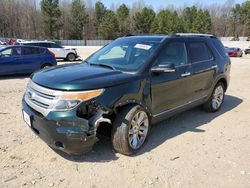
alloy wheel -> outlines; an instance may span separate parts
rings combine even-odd
[[[149,126],[149,121],[148,116],[144,111],[140,111],[136,113],[132,119],[131,123],[130,123],[128,139],[129,139],[129,144],[131,148],[135,150],[136,149],[140,148],[143,144],[146,138],[148,132]]]
[[[220,108],[221,105],[223,101],[224,95],[224,90],[222,86],[220,84],[214,91],[213,95],[212,104],[213,107],[216,111],[219,107]]]

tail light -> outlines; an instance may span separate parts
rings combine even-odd
[[[49,50],[48,50],[51,56],[55,58],[55,54]]]

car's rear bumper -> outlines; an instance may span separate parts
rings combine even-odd
[[[74,113],[66,113],[62,114],[62,112],[49,114],[48,117],[45,117],[28,106],[23,99],[22,104],[23,110],[29,115],[31,124],[30,128],[31,128],[34,133],[38,136],[50,146],[55,149],[60,150],[69,154],[80,154],[90,151],[96,140],[95,131],[91,129],[89,125],[87,120],[71,115]]]

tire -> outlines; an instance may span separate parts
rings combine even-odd
[[[212,94],[208,100],[203,106],[206,111],[209,112],[217,112],[221,107],[223,103],[224,99],[225,91],[225,87],[223,83],[222,82],[218,82],[215,87]]]
[[[51,64],[47,63],[45,65],[44,63],[41,67],[41,69],[47,68],[53,66]]]
[[[73,61],[77,60],[76,59],[76,55],[72,53],[69,53],[67,56],[67,60],[72,62]]]
[[[112,145],[113,143],[113,148],[118,152],[125,155],[131,155],[137,152],[143,145],[148,135],[150,126],[150,122],[149,117],[145,110],[140,106],[138,105],[133,105],[135,106],[130,105],[130,106],[125,107],[120,111],[115,120],[113,124],[111,135]],[[141,121],[142,123],[139,122]]]

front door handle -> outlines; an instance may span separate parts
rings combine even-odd
[[[192,74],[190,72],[186,72],[180,75],[183,77],[190,76]]]
[[[218,65],[214,65],[210,68],[214,69],[217,69]]]

